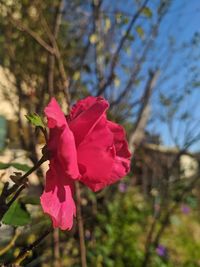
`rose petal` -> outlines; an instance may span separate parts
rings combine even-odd
[[[77,179],[80,175],[79,173],[77,161],[77,155],[75,143],[73,134],[69,128],[65,117],[60,107],[54,97],[45,109],[45,113],[47,117],[48,121],[48,126],[50,129],[50,137],[47,145],[49,152],[50,150],[51,157],[57,157],[58,164],[62,165],[62,168],[68,176],[69,176],[73,179]]]
[[[107,101],[102,98],[89,97],[79,102],[78,102],[72,111],[71,117],[72,118],[68,120],[69,126],[73,133],[75,138],[76,146],[77,147],[79,146],[82,141],[83,141],[87,134],[89,134],[102,117],[105,116],[105,111],[108,109],[109,105]]]
[[[90,108],[97,100],[98,99],[104,99],[100,97],[89,96],[85,98],[81,100],[80,100],[75,104],[74,104],[68,117],[69,117],[70,120],[73,120],[78,116],[84,111]]]
[[[49,128],[53,128],[57,126],[57,127],[61,127],[65,125],[66,125],[66,120],[63,112],[62,111],[55,98],[52,98],[50,102],[47,106],[44,111],[46,116],[47,116],[48,120],[48,126]]]
[[[98,191],[106,186],[115,182],[124,176],[129,170],[129,164],[130,160],[128,159],[121,158],[116,155],[116,151],[114,145],[114,136],[112,132],[109,128],[105,117],[102,117],[100,121],[96,125],[90,133],[85,137],[83,142],[79,146],[77,151],[79,167],[82,176],[80,180],[84,183],[94,191]]]
[[[109,128],[112,132],[114,136],[114,143],[116,151],[117,156],[124,158],[130,159],[131,155],[131,154],[128,148],[128,144],[126,140],[126,136],[125,131],[122,126],[118,125],[118,124],[111,121],[107,121],[107,122]]]
[[[75,204],[72,196],[74,190],[73,185],[73,181],[65,175],[62,169],[62,165],[61,167],[56,160],[51,160],[50,164],[50,168],[47,173],[46,178],[46,183],[45,190],[42,195],[40,199],[41,199],[41,204],[44,212],[50,215],[52,219],[54,227],[58,227],[63,230],[71,230],[73,223],[73,216],[75,216],[76,210]]]

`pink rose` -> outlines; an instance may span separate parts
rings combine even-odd
[[[93,97],[91,96],[77,102],[73,107],[69,115],[65,117],[54,97],[45,109],[45,113],[48,120],[48,126],[50,130],[49,140],[47,146],[50,153],[50,160],[49,169],[46,175],[46,184],[45,189],[41,197],[41,202],[44,212],[50,215],[53,222],[53,226],[61,228],[62,230],[71,229],[73,224],[73,217],[76,213],[76,207],[73,199],[74,189],[74,181],[78,180],[85,184],[93,191],[97,191],[119,180],[129,172],[130,166],[130,154],[125,136],[124,128],[115,123],[106,119],[106,111],[109,106],[108,102],[104,99],[100,97]]]

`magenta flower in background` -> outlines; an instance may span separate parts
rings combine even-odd
[[[127,185],[125,183],[121,182],[120,182],[118,186],[118,188],[119,192],[124,193],[127,191]]]
[[[166,256],[166,252],[167,252],[165,247],[164,246],[160,244],[160,246],[159,244],[157,248],[156,249],[156,253],[161,257],[162,257]]]
[[[73,199],[74,191],[74,183],[76,179],[87,185],[92,191],[97,191],[117,181],[126,175],[130,169],[130,160],[131,154],[129,152],[124,130],[121,126],[106,119],[106,112],[109,106],[108,102],[104,99],[100,97],[93,97],[91,96],[77,102],[73,107],[69,115],[66,118],[56,100],[53,98],[45,109],[45,113],[47,117],[50,131],[49,139],[47,145],[50,155],[50,160],[49,169],[46,175],[46,184],[45,189],[41,197],[41,204],[44,212],[50,215],[54,227],[58,227],[64,230],[72,228],[73,222],[73,218],[76,214],[76,207]]]
[[[181,209],[181,210],[184,214],[188,214],[190,211],[190,207],[188,205],[184,204],[182,204]]]

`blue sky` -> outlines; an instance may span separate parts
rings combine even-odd
[[[153,120],[148,126],[150,133],[159,134],[163,142],[166,146],[174,146],[176,141],[181,147],[188,131],[191,130],[193,135],[200,132],[200,107],[199,103],[200,95],[200,88],[191,87],[191,78],[194,73],[200,73],[200,64],[195,57],[200,56],[200,39],[199,42],[199,48],[193,45],[186,49],[186,51],[183,55],[181,46],[185,43],[190,42],[196,32],[200,32],[200,0],[171,0],[172,3],[169,10],[163,20],[160,26],[159,33],[154,46],[150,48],[150,52],[146,61],[142,68],[142,72],[139,78],[140,82],[138,85],[133,85],[133,92],[130,98],[133,102],[141,96],[146,81],[148,76],[148,70],[157,67],[161,68],[160,80],[157,85],[152,97],[152,109],[151,113]],[[133,64],[143,50],[143,40],[138,35],[136,31],[136,27],[142,25],[145,35],[148,36],[151,23],[155,24],[158,4],[159,0],[149,0],[148,5],[152,9],[153,17],[150,19],[144,16],[140,16],[136,23],[135,27],[132,31],[134,39],[124,45],[124,49],[121,54],[121,61],[117,68],[115,73],[120,79],[120,86],[117,88],[113,87],[112,93],[118,94],[123,88],[130,76],[124,71],[122,64],[132,68]],[[136,0],[121,0],[117,1],[104,1],[103,8],[104,13],[112,19],[114,17],[113,13],[119,10],[127,14],[130,19],[137,9]],[[169,131],[169,124],[160,119],[161,115],[166,121],[167,115],[167,110],[160,103],[160,95],[162,94],[171,100],[175,97],[179,99],[181,95],[184,95],[177,113]],[[114,38],[113,49],[108,53],[114,53],[118,43],[127,27],[126,23],[119,30],[116,41]],[[200,151],[200,141],[191,147],[193,151]],[[187,112],[190,116],[187,121],[180,120],[181,115]],[[131,47],[131,53],[127,53],[125,49]],[[186,94],[185,90],[190,86],[190,93]],[[195,72],[187,69],[196,66]],[[171,42],[175,42],[173,49],[169,44]],[[91,86],[91,92],[94,90],[95,82]],[[162,80],[164,76],[168,77],[163,83]],[[167,55],[171,55],[169,62]],[[200,74],[196,77],[200,80]],[[134,121],[133,116],[129,120]]]
[[[169,36],[175,37],[176,45],[179,46],[184,42],[190,41],[195,32],[200,32],[200,0],[194,0],[188,1],[186,0],[174,0],[172,5],[161,26],[158,43],[164,44]],[[174,141],[171,135],[175,138],[177,142],[181,145],[185,136],[185,133],[190,129],[194,129],[193,134],[200,132],[200,107],[199,103],[200,99],[200,88],[193,88],[190,94],[185,97],[180,106],[180,113],[186,111],[190,113],[192,119],[187,119],[191,122],[180,121],[178,114],[172,125],[172,134],[170,134],[169,128],[166,123],[162,123],[160,120],[156,120],[152,125],[149,125],[149,129],[155,133],[159,133],[162,137],[164,144],[168,146],[174,146]],[[176,75],[173,76],[163,84],[161,88],[157,88],[158,91],[162,91],[165,94],[169,95],[174,92],[178,94],[183,92],[182,86],[187,83],[187,79],[191,73],[188,73],[185,69],[186,64],[194,65],[189,57],[184,61],[178,53],[174,53],[172,62],[168,69],[169,73],[175,69],[176,69],[176,63],[179,68]],[[156,116],[160,113],[164,112],[160,105],[154,105],[159,94],[155,93],[152,100],[152,115]],[[196,151],[200,151],[200,140],[191,147],[191,150]],[[199,82],[200,80],[200,65],[197,59],[195,64],[199,70]],[[193,53],[198,55],[198,50],[197,52],[190,48],[189,55]]]

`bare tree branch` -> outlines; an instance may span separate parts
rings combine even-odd
[[[98,35],[98,40],[101,39],[101,26],[100,9],[102,4],[102,0],[101,0],[96,3],[96,1],[94,1],[92,2],[93,16],[93,32]],[[94,50],[95,58],[95,69],[98,82],[98,86],[100,86],[101,82],[103,79],[103,67],[101,62],[100,64],[98,60],[99,54],[98,44],[99,40],[98,42],[94,44],[95,52]]]
[[[21,231],[19,229],[15,229],[14,231],[14,235],[12,237],[10,241],[4,248],[0,249],[0,256],[1,256],[8,252],[15,244],[17,239],[21,233]]]
[[[50,96],[51,97],[54,93],[54,77],[55,59],[55,55],[49,54],[48,62],[49,60],[48,69],[48,89]],[[54,25],[52,34],[54,35],[55,40],[57,39],[62,18],[62,13],[64,6],[64,0],[60,0],[58,7],[56,12]]]
[[[78,181],[76,181],[75,184],[76,191],[77,207],[77,217],[79,233],[80,250],[81,262],[81,267],[87,267],[86,250],[85,244],[85,240],[84,227],[83,220],[81,212],[81,191],[80,186]]]
[[[10,15],[10,21],[15,28],[16,26],[18,30],[26,32],[28,34],[41,46],[49,53],[53,55],[55,54],[55,50],[47,43],[35,32],[31,30],[31,29],[24,25],[18,20],[13,19]]]
[[[53,228],[51,226],[51,228],[46,230],[45,232],[40,235],[38,239],[28,246],[22,250],[18,256],[12,261],[11,262],[7,262],[6,261],[5,266],[20,266],[21,262],[28,257],[33,250],[38,247],[43,240],[52,232]]]
[[[138,143],[137,144],[141,142],[144,134],[144,130],[148,120],[150,112],[149,111],[149,103],[152,92],[154,88],[159,75],[159,71],[158,70],[154,72],[149,71],[149,78],[146,84],[144,92],[142,99],[142,104],[140,108],[138,113],[137,120],[134,126],[133,132],[130,138],[130,148],[133,149],[133,144],[136,143]]]
[[[101,95],[112,82],[113,81],[115,66],[116,68],[117,63],[121,50],[123,47],[125,42],[131,31],[134,24],[140,15],[142,11],[148,2],[150,0],[145,0],[141,7],[139,8],[133,16],[126,31],[120,41],[111,62],[109,74],[107,79],[102,81],[102,82],[97,93],[97,96]]]
[[[56,40],[54,35],[51,31],[45,19],[43,17],[43,25],[45,28],[48,36],[51,42],[55,52],[55,56],[57,60],[58,66],[59,71],[61,76],[62,81],[63,93],[64,93],[66,97],[66,101],[68,106],[68,112],[69,110],[70,99],[69,88],[69,81],[67,77],[67,75],[65,71],[63,60]]]

